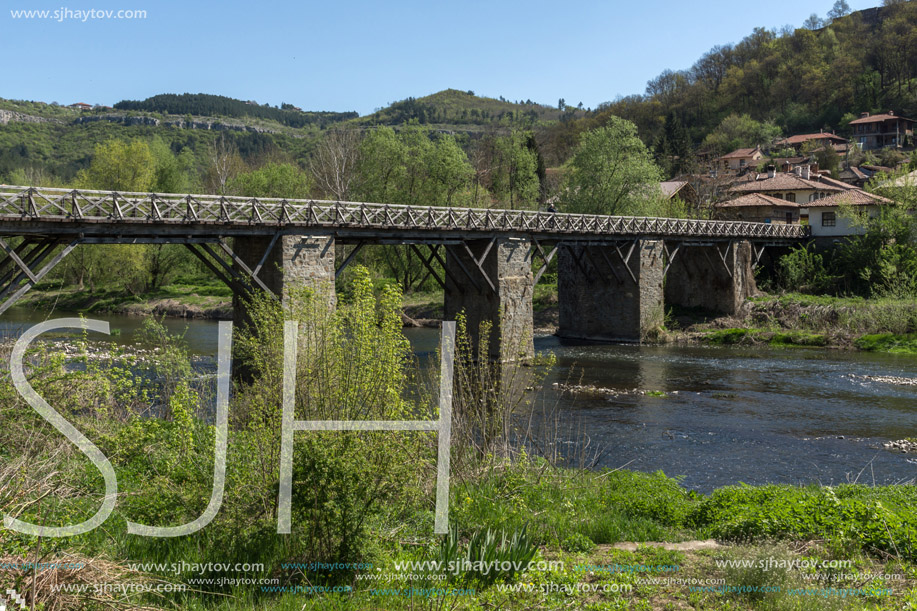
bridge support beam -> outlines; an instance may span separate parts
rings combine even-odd
[[[469,333],[475,346],[479,343],[479,330],[482,322],[491,321],[493,325],[486,351],[492,359],[503,361],[524,360],[534,356],[533,337],[533,278],[529,238],[495,238],[493,239],[469,240],[457,245],[448,245],[446,251],[444,320],[454,320],[459,313],[464,311]]]
[[[558,273],[559,324],[558,335],[562,337],[603,341],[639,342],[647,338],[662,325],[664,317],[663,303],[664,250],[662,241],[638,239],[629,242],[603,246],[564,243],[559,251]]]
[[[280,298],[284,306],[295,308],[301,289],[308,289],[312,293],[316,307],[333,311],[336,305],[335,280],[335,242],[332,234],[316,234],[312,235],[278,235],[271,237],[237,237],[234,241],[233,250],[240,261],[253,272],[262,283],[276,296]],[[233,300],[234,320],[238,322],[246,321],[247,305],[243,296],[236,294]]]
[[[753,268],[754,255],[753,246],[747,240],[737,240],[732,242],[709,245],[692,245],[688,243],[679,246],[677,254],[673,259],[666,275],[665,290],[665,304],[696,308],[732,315],[738,312],[747,298],[753,296],[756,292]]]

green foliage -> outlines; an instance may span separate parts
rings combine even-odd
[[[231,178],[228,184],[228,191],[234,194],[253,197],[299,199],[305,199],[309,198],[312,188],[311,176],[296,166],[288,163],[268,163],[262,167],[241,173]]]
[[[705,341],[713,344],[726,345],[739,344],[746,340],[753,331],[745,328],[732,328],[730,329],[725,329],[709,332],[705,336]]]
[[[510,535],[503,531],[495,531],[489,528],[476,530],[469,536],[467,544],[463,545],[460,540],[458,528],[454,524],[441,542],[437,559],[442,567],[473,567],[452,577],[456,581],[485,588],[499,581],[511,583],[517,573],[523,571],[534,558],[538,549],[529,536],[525,526]],[[506,571],[493,569],[496,563],[508,563],[512,568]]]
[[[503,207],[511,209],[520,209],[533,208],[539,195],[538,160],[536,152],[529,147],[530,135],[515,129],[510,135],[497,138],[491,180],[491,189]]]
[[[281,109],[265,104],[257,104],[217,95],[199,94],[160,94],[141,101],[125,100],[114,105],[119,110],[156,112],[175,115],[217,116],[234,117],[255,117],[269,119],[293,127],[302,127],[313,124],[323,127],[329,124],[357,117],[357,112],[304,112],[291,109]]]
[[[565,551],[572,553],[580,553],[592,551],[595,547],[595,543],[587,536],[581,533],[573,533],[561,542],[560,547]]]
[[[917,294],[917,219],[902,206],[883,205],[876,216],[866,216],[852,209],[842,211],[854,224],[865,228],[865,233],[848,238],[838,250],[833,263],[838,272],[842,289],[847,292],[870,297],[911,297]]]
[[[907,334],[903,335],[888,333],[874,334],[861,336],[854,342],[856,347],[866,351],[885,352],[899,354],[917,354],[917,334]]]
[[[112,140],[96,146],[92,161],[88,169],[79,173],[77,180],[83,188],[129,192],[147,192],[151,190],[156,171],[152,152],[148,144],[140,140],[128,142],[120,140]]]
[[[830,290],[833,286],[834,279],[830,276],[826,268],[823,255],[816,252],[814,243],[795,247],[790,252],[779,259],[777,266],[777,280],[779,285],[787,290],[795,290],[817,294]]]
[[[799,540],[818,538],[848,542],[854,549],[883,551],[911,561],[917,558],[917,516],[914,509],[917,491],[909,486],[870,487],[851,485],[832,487],[798,487],[776,485],[753,487],[743,486],[721,488],[701,501],[691,516],[691,523],[712,536],[736,540],[771,538],[787,538]]]
[[[631,122],[612,116],[604,126],[583,134],[571,161],[566,194],[567,212],[591,214],[632,215],[651,214],[653,210],[654,196],[662,175],[637,135],[636,126]]]
[[[771,144],[780,136],[781,132],[780,128],[769,122],[760,122],[753,119],[747,114],[731,114],[722,120],[718,126],[707,136],[704,142],[704,146],[724,154],[728,153],[739,148],[750,148],[756,146],[762,146]]]

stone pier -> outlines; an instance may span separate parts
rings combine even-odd
[[[665,304],[701,309],[731,315],[738,312],[747,298],[753,296],[756,292],[752,263],[753,259],[752,246],[747,240],[700,246],[685,244],[679,247],[666,276],[665,291]],[[670,253],[674,248],[675,243],[669,246]]]
[[[447,246],[444,310],[445,320],[454,320],[460,312],[464,311],[471,340],[477,345],[480,323],[492,320],[493,325],[487,350],[490,358],[504,361],[523,360],[533,356],[533,281],[529,239],[499,238],[494,240],[484,239],[467,241],[463,244]]]
[[[333,235],[283,235],[277,239],[257,275],[273,293],[279,296],[286,307],[294,306],[295,298],[303,288],[312,291],[317,306],[333,310],[336,305],[335,280],[335,243]],[[258,266],[265,252],[272,242],[272,236],[235,238],[233,250],[252,271]],[[243,299],[233,296],[234,318],[237,324],[245,320],[246,305]]]
[[[639,342],[645,339],[664,323],[663,301],[664,249],[660,240],[637,240],[616,245],[599,246],[564,243],[558,252],[559,337],[607,341]]]

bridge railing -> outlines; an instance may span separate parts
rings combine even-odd
[[[793,239],[806,237],[808,232],[805,226],[732,221],[591,215],[512,210],[398,205],[335,201],[234,197],[209,195],[140,193],[5,186],[0,186],[0,221],[31,221],[294,226],[310,227],[539,233],[548,234],[677,236]]]

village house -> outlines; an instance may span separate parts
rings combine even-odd
[[[799,224],[800,205],[796,203],[774,197],[761,193],[750,193],[733,199],[715,204],[714,209],[716,217],[727,220],[746,221],[775,224]]]
[[[836,151],[841,152],[846,151],[848,141],[844,138],[832,133],[820,132],[819,133],[795,135],[776,142],[776,148],[792,148],[798,153],[802,151],[804,147],[811,151],[820,148],[833,147]]]
[[[76,103],[69,105],[69,108],[77,109],[83,111],[92,109],[92,105],[84,103]]]
[[[839,179],[844,182],[858,188],[863,188],[866,184],[875,173],[865,168],[851,166],[846,168],[845,168],[839,172]]]
[[[884,114],[872,115],[863,112],[860,118],[849,123],[853,133],[853,140],[859,145],[862,150],[870,150],[888,147],[900,147],[905,146],[912,142],[913,134],[914,120],[895,115],[893,111]]]
[[[692,206],[696,205],[698,201],[698,195],[696,190],[688,181],[680,180],[674,180],[672,181],[665,181],[660,183],[661,190],[664,197],[669,200],[677,197],[686,203]]]
[[[857,189],[850,189],[807,204],[807,208],[801,209],[801,216],[807,218],[811,229],[812,238],[836,238],[844,236],[861,234],[865,232],[865,228],[843,213],[843,208],[848,206],[857,212],[872,218],[879,216],[881,206],[895,203],[892,200]]]
[[[755,179],[737,183],[731,190],[732,194],[739,196],[754,193],[761,193],[779,199],[785,200],[792,203],[805,204],[815,200],[824,198],[849,188],[846,184],[812,174],[808,166],[803,166],[790,173],[778,173],[774,167],[770,166],[767,174],[756,176]]]
[[[719,165],[718,167],[724,171],[730,171],[737,172],[750,167],[756,167],[764,155],[760,147],[756,147],[747,149],[738,149],[728,154],[718,158]]]

